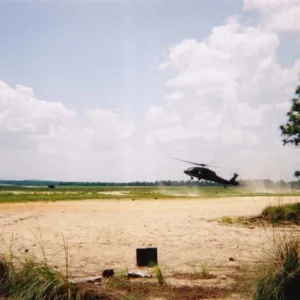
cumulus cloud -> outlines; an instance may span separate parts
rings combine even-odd
[[[152,123],[155,127],[158,127],[164,124],[170,124],[168,125],[177,124],[181,122],[181,120],[179,114],[177,113],[172,114],[165,108],[161,106],[151,106],[149,110],[146,115],[146,119]]]
[[[75,112],[66,108],[60,103],[43,101],[35,98],[32,89],[18,84],[15,89],[12,88],[3,82],[0,82],[0,105],[1,109],[0,122],[0,131],[17,132],[21,132],[31,134],[48,134],[49,132],[57,127],[62,126],[71,118],[75,116]]]
[[[228,18],[225,24],[213,28],[208,36],[199,41],[192,39],[184,40],[169,49],[168,59],[159,65],[159,70],[163,72],[168,71],[171,76],[165,83],[166,87],[170,90],[168,95],[180,95],[180,97],[166,97],[166,103],[160,107],[150,108],[147,114],[148,120],[153,121],[154,116],[159,116],[166,124],[159,123],[160,127],[156,126],[145,138],[145,144],[158,147],[173,142],[172,147],[176,144],[184,143],[186,147],[191,148],[195,147],[195,143],[209,143],[211,151],[203,149],[201,154],[191,150],[193,158],[198,155],[210,158],[217,152],[220,160],[229,157],[226,162],[231,164],[235,162],[235,158],[229,156],[244,149],[250,149],[254,152],[264,148],[270,150],[266,145],[273,145],[273,150],[281,148],[278,126],[283,121],[298,79],[300,68],[299,58],[290,69],[280,65],[277,55],[277,50],[281,40],[276,33],[261,27],[245,26],[236,18]],[[261,2],[249,1],[245,5],[254,9]],[[167,121],[169,116],[177,116],[172,125]],[[244,161],[248,161],[251,153],[246,151],[247,155],[243,157]],[[247,174],[246,165],[239,160],[239,165],[245,165],[243,170]],[[262,10],[266,9],[261,5]]]
[[[167,94],[165,97],[166,99],[173,100],[178,100],[183,98],[184,97],[184,93],[182,92],[175,92],[171,94]]]
[[[300,32],[300,24],[299,20],[300,16],[300,4],[299,0],[244,0],[244,10],[247,11],[253,10],[257,10],[261,13],[262,17],[261,24],[266,28],[271,30],[282,31]]]
[[[32,89],[18,84],[15,88],[12,88],[3,82],[0,82],[0,130],[1,142],[0,147],[15,147],[28,148],[28,149],[37,147],[38,142],[51,137],[60,135],[74,118],[76,115],[74,111],[66,108],[62,103],[39,100],[35,97]]]
[[[44,172],[44,179],[46,174],[64,174],[66,179],[76,179],[76,173],[98,162],[109,161],[121,156],[124,151],[128,150],[129,142],[136,128],[133,124],[124,121],[120,113],[108,110],[96,109],[86,111],[83,119],[72,110],[65,107],[62,103],[40,100],[35,97],[32,89],[21,85],[13,88],[0,81],[0,149],[2,165],[0,176],[6,177],[10,169],[16,170],[15,159],[4,160],[5,157],[11,157],[12,153],[21,157],[24,162],[29,160],[33,162],[31,168],[26,170],[27,178]],[[33,161],[39,156],[39,163]],[[18,175],[25,172],[18,169]],[[96,176],[94,171],[91,176]],[[65,172],[61,173],[62,168]],[[42,168],[43,172],[38,169]]]
[[[104,150],[111,150],[118,146],[118,143],[125,141],[131,138],[135,130],[135,126],[132,124],[124,122],[121,117],[118,113],[107,110],[96,109],[86,111],[85,115],[87,120],[88,126],[84,131],[90,143],[91,143],[97,148]]]

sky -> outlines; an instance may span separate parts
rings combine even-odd
[[[244,179],[290,180],[300,163],[299,149],[291,146],[283,146],[279,128],[287,119],[286,115],[300,77],[300,0],[185,0],[53,1],[0,1],[0,179],[34,179],[76,181],[90,181],[181,180],[188,179],[183,172],[189,165],[169,159],[173,157],[201,163],[213,162],[223,168],[214,170],[222,176],[230,178],[235,171]]]

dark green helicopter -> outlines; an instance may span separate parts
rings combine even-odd
[[[204,164],[197,163],[183,160],[175,158],[171,158],[176,160],[181,161],[199,166],[200,167],[192,167],[185,170],[184,171],[185,174],[191,177],[191,181],[193,178],[197,178],[199,180],[203,180],[215,182],[224,185],[225,188],[227,185],[231,185],[235,186],[239,185],[239,182],[235,181],[238,176],[239,175],[235,173],[233,177],[229,180],[224,179],[219,176],[213,171],[205,167],[217,167]]]

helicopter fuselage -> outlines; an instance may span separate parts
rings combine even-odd
[[[225,185],[239,185],[239,184],[235,179],[237,176],[237,174],[236,174],[229,180],[224,179],[220,177],[213,171],[207,168],[201,167],[193,167],[183,171],[185,174],[191,177],[191,179],[196,178],[199,180],[213,181],[214,182]]]

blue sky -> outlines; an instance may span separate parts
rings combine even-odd
[[[0,153],[2,160],[0,178],[33,178],[67,180],[130,180],[187,179],[182,172],[183,166],[167,160],[168,155],[204,162],[213,160],[222,165],[234,166],[246,178],[279,178],[283,174],[293,174],[295,158],[299,164],[299,151],[282,146],[278,127],[284,120],[300,72],[300,29],[298,20],[300,5],[294,0],[277,0],[147,1],[0,1]]]
[[[89,1],[85,3],[40,3],[33,1],[5,3],[0,6],[0,32],[1,40],[0,57],[0,72],[2,80],[12,85],[21,84],[31,87],[38,98],[53,101],[59,101],[79,112],[83,109],[101,107],[125,109],[128,114],[135,115],[147,110],[149,105],[162,102],[163,85],[159,78],[157,66],[170,46],[186,38],[202,38],[208,34],[213,26],[224,23],[225,17],[241,11],[243,2],[234,0],[221,1],[207,1]]]

